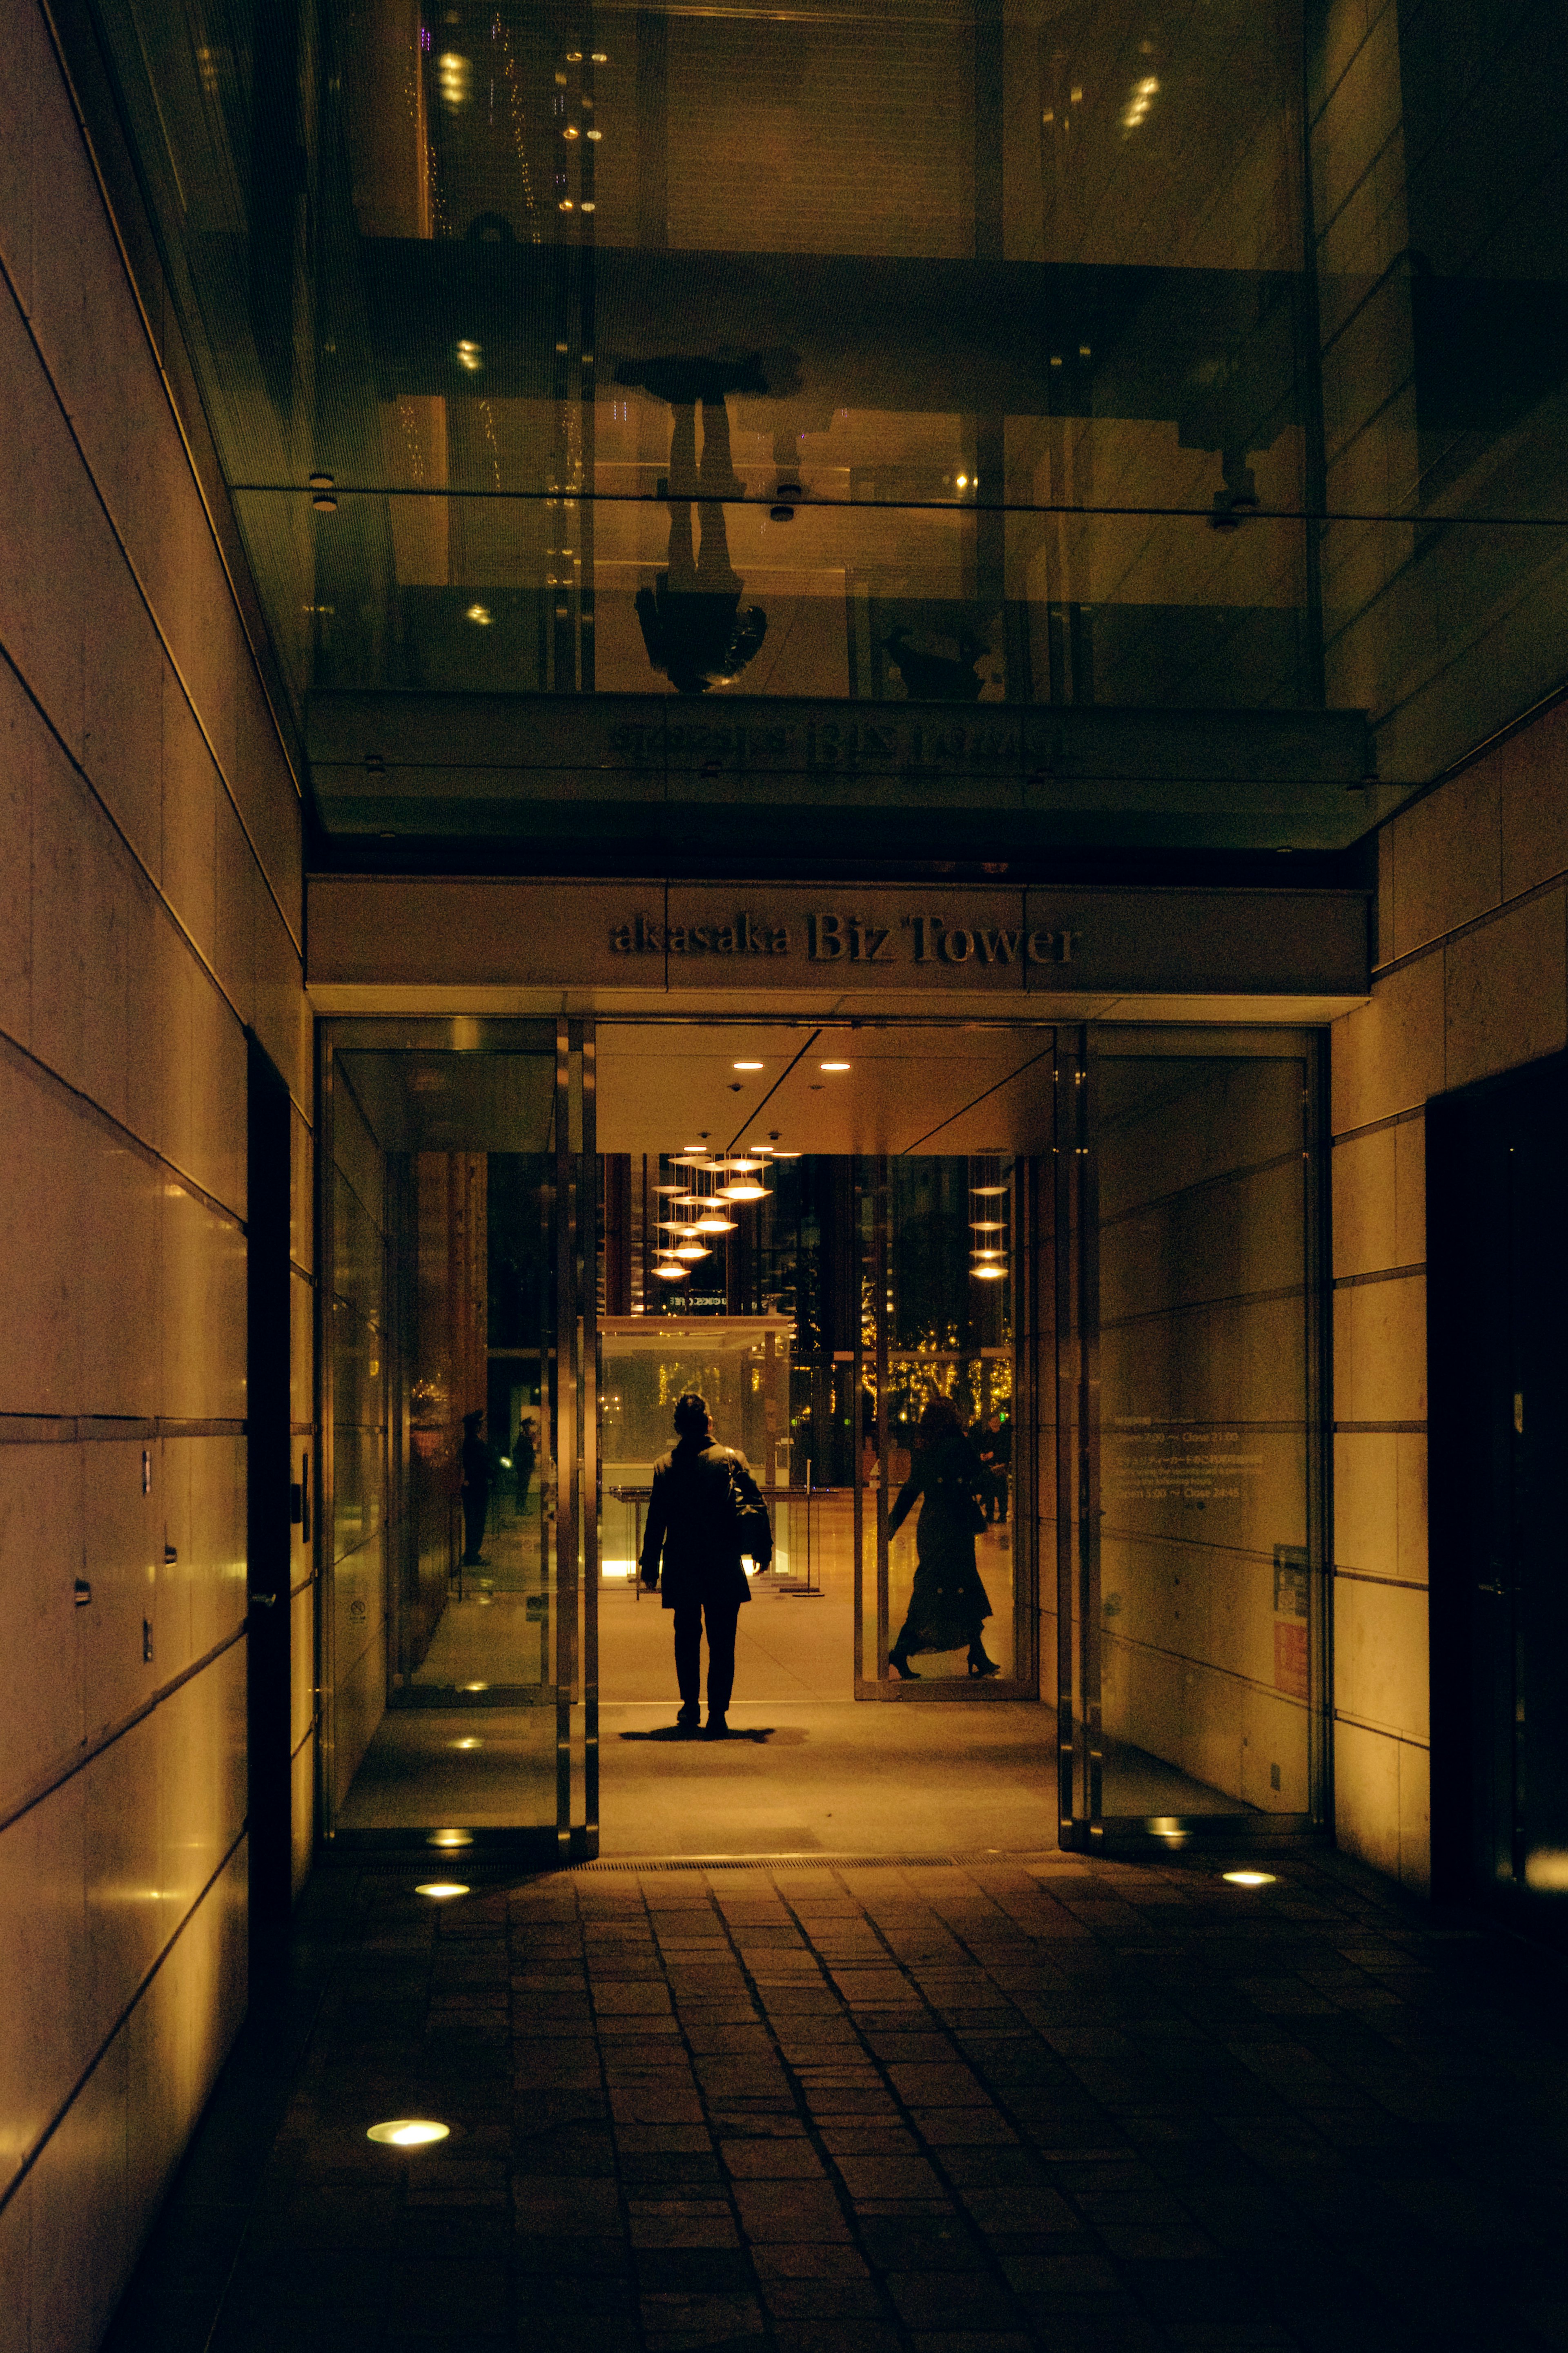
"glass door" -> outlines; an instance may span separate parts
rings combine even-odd
[[[862,1700],[1032,1699],[1037,1692],[1037,1537],[1030,1221],[1031,1160],[1005,1154],[859,1158],[854,1167],[859,1307],[839,1418],[851,1424],[856,1695]]]
[[[321,1057],[323,1389],[322,1824],[333,1841],[449,1850],[497,1846],[539,1860],[580,1859],[595,1852],[597,1834],[596,1156],[592,1025],[461,1020],[324,1024]]]

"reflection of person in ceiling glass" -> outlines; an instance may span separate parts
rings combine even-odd
[[[744,584],[731,567],[723,501],[743,500],[745,487],[733,471],[726,394],[766,392],[767,385],[759,357],[735,362],[667,357],[623,364],[615,370],[617,383],[642,386],[671,406],[673,420],[668,490],[669,504],[668,569],[658,575],[655,589],[640,588],[635,601],[650,662],[682,694],[700,694],[731,681],[755,655],[766,636],[766,616],[759,607],[739,608]],[[702,409],[702,445],[698,456],[697,408]]]
[[[883,642],[890,661],[898,668],[910,700],[977,702],[985,681],[975,666],[990,649],[965,627],[958,635],[958,659],[920,649],[911,643],[910,631],[901,624],[890,631]]]
[[[918,1500],[921,1507],[916,1525],[917,1565],[905,1621],[889,1653],[889,1665],[900,1680],[917,1679],[908,1662],[910,1654],[967,1650],[969,1675],[982,1678],[1000,1672],[999,1664],[985,1654],[983,1624],[993,1612],[976,1566],[974,1538],[986,1523],[978,1499],[987,1486],[987,1476],[950,1400],[939,1398],[929,1402],[921,1417],[911,1470],[889,1515],[889,1536],[894,1535]]]

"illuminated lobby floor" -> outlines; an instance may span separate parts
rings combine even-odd
[[[415,1893],[416,1870],[321,1868],[308,1888],[287,1953],[263,1956],[251,2018],[108,2339],[108,2353],[1531,2353],[1568,2342],[1563,2270],[1563,1964],[1484,1924],[1431,1912],[1341,1857],[1292,1855],[1258,1892],[1222,1883],[1219,1860],[1187,1855],[1148,1867],[1063,1857],[942,1867],[595,1868],[521,1881],[471,1868],[471,1894],[440,1906]],[[420,2155],[371,2145],[367,2126],[397,2116],[438,2119],[451,2137]]]

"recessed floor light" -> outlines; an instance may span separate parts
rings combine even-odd
[[[763,1068],[763,1062],[747,1060],[743,1061],[737,1060],[731,1066],[737,1071],[760,1071]]]
[[[1226,1873],[1222,1875],[1226,1883],[1244,1887],[1254,1888],[1277,1883],[1276,1875],[1266,1872],[1248,1870],[1239,1870]]]
[[[847,1061],[824,1061],[819,1066],[824,1072],[847,1072],[851,1067]]]
[[[404,2149],[412,2149],[431,2146],[448,2137],[450,2128],[444,2124],[426,2119],[395,2119],[372,2126],[367,2131],[367,2137],[378,2143]]]
[[[471,1891],[466,1883],[438,1881],[418,1884],[414,1892],[432,1900],[444,1902],[466,1895]]]

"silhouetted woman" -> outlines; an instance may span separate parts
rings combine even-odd
[[[946,1651],[967,1646],[969,1672],[982,1677],[1001,1672],[984,1651],[982,1629],[992,1609],[975,1563],[974,1535],[985,1524],[977,1498],[988,1485],[985,1473],[952,1404],[941,1398],[926,1405],[919,1425],[911,1470],[889,1515],[889,1537],[895,1534],[919,1498],[922,1506],[916,1525],[917,1564],[907,1617],[889,1654],[889,1664],[900,1679],[913,1679],[910,1653]]]

